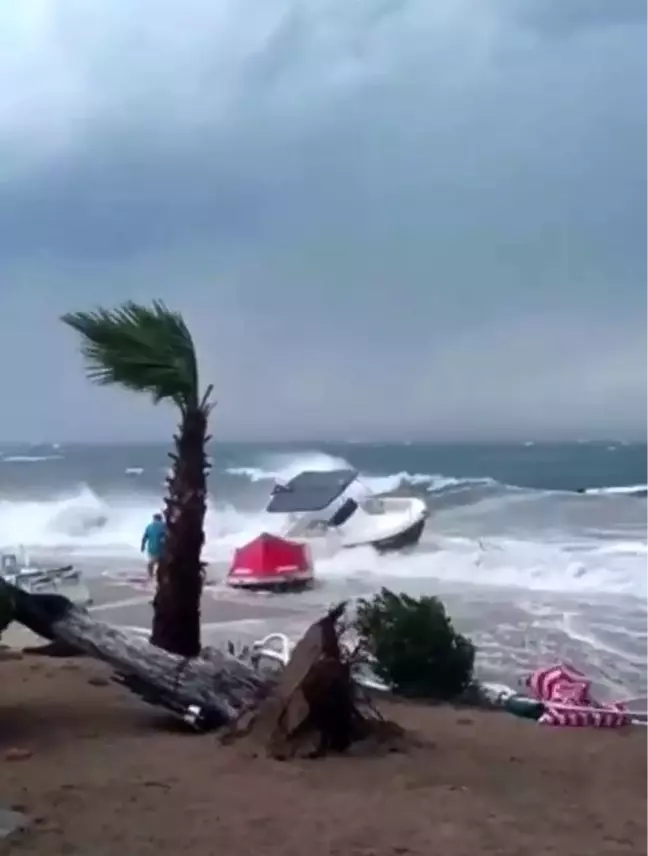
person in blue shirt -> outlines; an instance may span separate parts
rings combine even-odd
[[[146,550],[148,557],[147,568],[149,579],[153,579],[162,555],[166,531],[166,527],[162,515],[156,512],[146,528],[143,535],[141,545],[141,553]]]

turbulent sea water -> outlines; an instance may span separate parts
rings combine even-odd
[[[341,596],[367,595],[382,585],[416,594],[431,593],[442,595],[458,627],[471,635],[479,649],[479,668],[486,677],[510,679],[550,660],[567,659],[604,683],[610,695],[646,693],[647,550],[646,445],[583,442],[578,444],[456,445],[359,443],[291,445],[214,444],[206,548],[212,578],[222,578],[234,548],[265,529],[263,509],[274,479],[286,479],[304,469],[331,469],[352,465],[375,492],[413,492],[426,498],[431,514],[420,546],[408,554],[379,556],[369,548],[352,549],[317,564],[318,586],[308,594],[288,596],[313,612]],[[37,557],[69,558],[90,574],[119,575],[142,567],[138,546],[144,525],[160,504],[168,462],[165,446],[141,445],[0,446],[0,548],[23,546]]]

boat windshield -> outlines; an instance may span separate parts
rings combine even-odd
[[[324,510],[334,502],[356,479],[357,473],[351,470],[338,470],[334,471],[305,471],[296,476],[285,484],[276,484],[274,488],[266,510],[271,513],[305,513]]]
[[[345,501],[337,510],[328,521],[328,525],[334,528],[342,525],[347,522],[357,509],[359,504],[352,498],[347,498]]]

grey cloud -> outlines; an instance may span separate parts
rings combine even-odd
[[[202,230],[218,241],[274,239],[283,224],[285,230],[330,228],[391,231],[398,219],[433,230],[480,227],[487,216],[509,228],[520,222],[520,208],[532,228],[545,228],[544,220],[594,226],[598,238],[635,240],[643,227],[643,188],[636,171],[645,172],[645,128],[642,112],[641,49],[628,53],[628,40],[609,37],[604,54],[596,42],[545,59],[538,49],[491,67],[457,87],[445,77],[424,77],[437,64],[424,56],[364,90],[325,102],[315,122],[274,113],[258,98],[259,116],[236,111],[232,121],[239,135],[223,128],[203,103],[204,129],[179,141],[164,127],[144,133],[138,121],[107,134],[103,126],[75,156],[9,185],[0,200],[0,245],[4,254],[29,251],[29,244],[69,253],[113,255],[183,239]],[[612,65],[628,86],[622,92],[609,80]],[[596,204],[604,195],[607,205]]]
[[[227,174],[225,169],[211,168],[206,154],[196,166],[188,159],[158,161],[155,156],[116,151],[108,157],[66,164],[54,173],[19,185],[3,195],[0,205],[0,251],[5,259],[37,249],[54,253],[62,257],[99,258],[119,258],[164,246],[169,240],[181,241],[199,229],[218,232],[219,239],[226,240],[243,231],[253,231],[255,211],[254,201],[242,182]]]
[[[648,9],[644,0],[568,0],[561,2],[554,0],[512,0],[512,6],[517,6],[520,21],[545,35],[556,37],[572,36],[584,30],[614,26],[645,24]]]
[[[45,418],[57,439],[123,431],[148,436],[167,430],[158,413],[128,396],[87,388],[73,341],[56,316],[72,307],[159,296],[186,312],[199,342],[206,376],[218,382],[220,430],[233,435],[404,432],[479,436],[585,434],[645,430],[645,29],[634,4],[417,2],[391,4],[270,1],[252,21],[253,2],[219,6],[195,0],[150,20],[144,3],[94,4],[92,18],[77,1],[51,3],[66,39],[45,39],[39,58],[51,64],[49,90],[21,53],[10,78],[0,50],[0,77],[21,85],[37,109],[27,115],[20,103],[0,112],[0,310],[12,323],[0,327],[0,366],[22,353],[20,370],[0,369],[0,382],[9,390],[36,385],[42,392],[22,415],[37,425]],[[9,417],[2,430],[14,433],[20,424]],[[35,343],[49,354],[44,365]]]

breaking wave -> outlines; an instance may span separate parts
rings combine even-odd
[[[286,453],[266,456],[257,466],[230,467],[225,470],[229,475],[242,477],[254,482],[286,482],[303,471],[326,471],[352,468],[348,461],[342,458],[332,456],[319,452],[307,452],[295,455]],[[430,491],[441,490],[452,487],[480,484],[485,485],[496,483],[491,479],[462,479],[436,474],[414,473],[401,471],[390,475],[361,474],[361,481],[375,493],[391,493],[405,486],[424,487]]]
[[[501,485],[491,479],[460,479],[449,475],[403,472],[388,474],[361,473],[361,478],[374,492],[413,491],[425,496],[432,510],[429,524],[420,546],[408,555],[379,556],[370,549],[354,549],[322,562],[317,571],[322,578],[374,577],[512,586],[532,590],[620,593],[646,598],[646,559],[645,510],[642,503],[629,502],[628,495],[636,496],[642,486],[591,490],[584,495],[524,489]],[[7,548],[23,544],[29,551],[62,552],[78,557],[103,558],[107,564],[116,559],[139,560],[139,546],[143,527],[159,506],[159,496],[140,489],[137,480],[132,489],[101,496],[84,484],[76,490],[38,500],[0,498],[0,545]],[[235,547],[277,524],[262,509],[273,480],[285,481],[304,469],[327,470],[350,467],[345,459],[316,452],[266,455],[247,466],[232,466],[219,476],[221,482],[235,485],[225,501],[210,501],[206,522],[206,558],[215,564],[228,562]],[[236,483],[259,486],[267,482],[253,507],[239,501]],[[627,521],[628,505],[636,508],[631,526]]]

